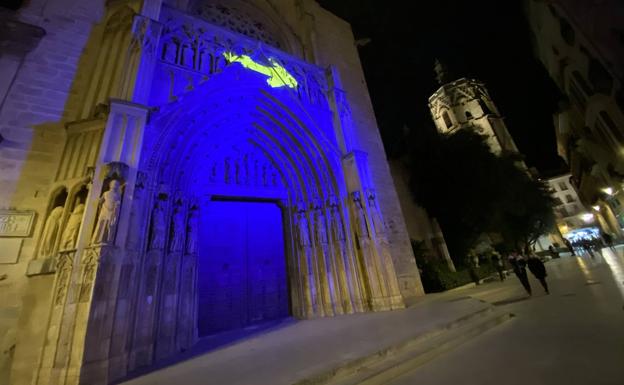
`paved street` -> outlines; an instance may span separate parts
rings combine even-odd
[[[445,384],[480,385],[522,385],[556,384],[619,385],[624,384],[624,248],[619,248],[615,251],[604,249],[593,258],[587,255],[580,257],[566,257],[546,263],[551,295],[545,295],[538,281],[532,278],[533,298],[527,298],[517,278],[513,276],[503,283],[498,282],[452,292],[444,295],[469,295],[498,305],[514,313],[516,317],[510,321],[487,332],[481,336],[395,380],[390,385],[441,385]]]

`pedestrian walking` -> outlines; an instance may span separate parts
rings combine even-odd
[[[554,259],[559,258],[559,254],[556,250],[553,245],[550,245],[548,249],[549,251],[550,256]]]
[[[470,277],[476,285],[480,285],[480,279],[478,273],[479,264],[479,260],[477,254],[472,248],[468,253],[467,257],[466,262],[469,272]]]
[[[527,261],[527,266],[529,270],[541,284],[545,290],[546,294],[550,294],[548,286],[546,280],[547,273],[544,265],[537,255],[533,254],[529,254]]]
[[[491,253],[491,259],[494,266],[498,273],[501,282],[505,280],[504,266],[503,259],[499,253],[495,250],[494,249]]]
[[[572,256],[575,256],[576,254],[573,246],[570,242],[569,240],[564,238],[564,242],[566,246],[570,252]]]
[[[508,258],[509,262],[512,267],[515,274],[518,278],[529,295],[530,297],[532,294],[532,290],[528,278],[526,270],[526,261],[523,256],[518,253],[517,251],[513,251]]]
[[[606,232],[605,231],[602,235],[605,245],[611,249],[613,249],[613,236],[610,234]]]

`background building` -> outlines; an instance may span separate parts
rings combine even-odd
[[[571,241],[589,234],[600,236],[599,217],[592,212],[591,207],[589,211],[581,201],[571,180],[571,175],[570,173],[550,178],[547,181],[550,187],[556,205],[554,209],[557,223],[557,228],[559,232],[553,236],[553,240],[563,247],[561,236]]]
[[[535,53],[565,96],[559,112],[554,116],[558,152],[569,164],[574,184],[578,189],[581,200],[588,206],[598,206],[611,232],[620,238],[624,219],[622,184],[624,180],[624,90],[622,81],[624,73],[624,4],[616,0],[591,1],[561,0],[545,1],[529,0],[525,2]]]
[[[440,62],[436,61],[435,69],[437,73],[437,79],[441,86],[429,99],[429,106],[433,120],[438,131],[443,134],[450,133],[459,129],[469,129],[486,136],[491,150],[496,154],[503,152],[518,153],[518,149],[509,133],[502,117],[483,83],[473,79],[462,78],[448,82],[446,70]]]

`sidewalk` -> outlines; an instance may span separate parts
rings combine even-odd
[[[465,296],[462,292],[454,294],[429,295],[406,309],[398,311],[360,314],[285,323],[261,334],[173,365],[127,381],[124,385],[169,385],[173,384],[196,385],[204,384],[232,385],[245,384],[264,385],[294,384],[332,370],[360,358],[369,356],[384,349],[435,331],[448,328],[450,324],[490,308],[490,304]]]

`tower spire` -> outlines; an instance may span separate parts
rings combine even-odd
[[[443,85],[448,82],[448,71],[446,65],[444,65],[437,57],[434,62],[434,70],[436,74],[436,79],[440,85]]]

